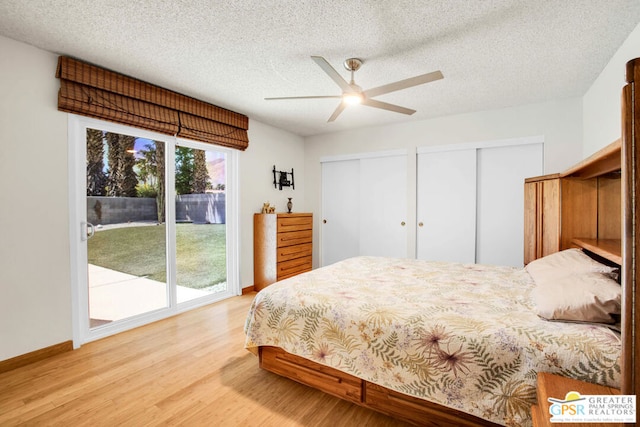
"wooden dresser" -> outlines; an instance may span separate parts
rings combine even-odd
[[[312,230],[313,218],[311,213],[279,213],[275,214],[254,214],[254,289],[258,291],[277,281],[308,271],[312,270]]]

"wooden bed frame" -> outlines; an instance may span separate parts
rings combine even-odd
[[[640,348],[640,331],[636,332],[640,321],[640,308],[633,305],[637,294],[640,299],[637,262],[640,258],[640,239],[635,226],[640,219],[640,157],[640,96],[635,87],[635,81],[640,81],[640,57],[627,63],[627,85],[623,88],[622,105],[622,138],[606,147],[559,176],[579,180],[595,180],[596,196],[596,221],[607,221],[603,226],[609,231],[611,221],[620,231],[620,239],[598,239],[599,223],[594,236],[570,236],[571,245],[581,247],[616,264],[621,261],[623,299],[622,316],[622,394],[634,395],[640,388],[640,359],[635,350]],[[267,370],[354,403],[417,425],[436,426],[494,426],[499,425],[441,405],[399,393],[334,369],[288,353],[277,347],[260,347],[259,352],[260,367]],[[569,219],[577,223],[583,222],[583,210],[575,209],[575,214],[581,217]],[[617,179],[620,183],[610,186],[611,178]],[[602,203],[602,199],[610,202],[617,200],[621,203]],[[599,185],[601,178],[609,184]]]
[[[364,380],[332,368],[289,353],[277,347],[261,346],[259,350],[259,359],[261,368],[317,389],[350,402],[360,405],[413,424],[437,427],[451,426],[470,427],[499,425],[466,413],[397,392]]]

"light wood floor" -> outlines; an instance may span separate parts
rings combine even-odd
[[[105,426],[185,425],[228,426],[401,426],[405,424],[367,409],[343,401],[258,368],[258,358],[244,349],[243,323],[254,293],[208,306],[114,336],[83,345],[80,349],[58,355],[30,365],[0,374],[0,426],[26,425]]]

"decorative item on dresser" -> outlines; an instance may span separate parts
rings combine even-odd
[[[312,270],[312,226],[313,218],[311,213],[279,213],[275,214],[254,214],[254,289],[258,291],[277,281],[308,271]]]

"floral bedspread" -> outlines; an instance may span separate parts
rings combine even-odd
[[[525,270],[516,268],[374,257],[356,257],[276,283],[257,293],[245,323],[246,348],[255,353],[258,346],[277,346],[293,354],[324,364],[385,387],[472,414],[503,425],[531,426],[530,407],[536,400],[536,373],[540,371],[559,373],[566,376],[616,387],[620,386],[620,339],[618,334],[603,326],[544,321],[532,311],[531,293],[533,281]]]

